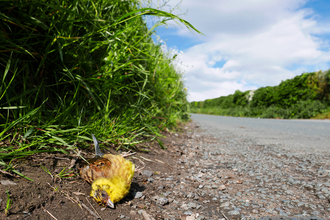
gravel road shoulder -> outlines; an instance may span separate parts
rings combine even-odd
[[[0,219],[52,219],[49,213],[60,219],[97,219],[95,212],[103,219],[178,219],[186,220],[217,219],[225,220],[244,219],[330,219],[330,207],[329,203],[330,189],[329,175],[330,171],[329,155],[302,155],[286,151],[278,145],[261,145],[248,136],[235,135],[231,131],[211,129],[191,123],[184,128],[184,133],[169,133],[163,140],[167,150],[161,150],[158,146],[150,144],[147,148],[150,153],[139,153],[130,158],[137,166],[144,167],[140,175],[136,174],[133,179],[130,195],[116,205],[116,209],[102,208],[88,197],[90,186],[78,177],[60,181],[53,179],[40,168],[40,163],[53,173],[58,172],[72,163],[72,156],[65,159],[63,155],[47,155],[47,157],[35,156],[22,161],[16,168],[26,175],[32,177],[36,181],[32,183],[21,179],[0,175]],[[3,212],[5,205],[7,188],[14,203],[7,218]],[[89,212],[84,206],[89,206]],[[91,205],[86,202],[90,199]]]

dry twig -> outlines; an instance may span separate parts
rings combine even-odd
[[[226,220],[229,220],[229,218],[227,218],[227,216],[221,211],[220,211],[222,215],[223,215]]]
[[[92,205],[87,198],[86,196],[86,199],[95,212],[96,213],[92,212],[90,209],[89,210],[87,206],[84,207],[91,213],[94,213],[94,215],[98,214],[96,215],[102,220],[104,220],[102,218],[95,209]]]
[[[42,206],[42,207],[44,210],[45,211],[54,219],[57,220],[59,220],[55,217],[47,210]]]
[[[132,158],[135,159],[140,160],[138,161],[144,165],[145,163],[139,158],[133,156]]]

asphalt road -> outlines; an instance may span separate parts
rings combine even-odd
[[[196,114],[191,114],[191,119],[207,132],[208,129],[215,129],[221,132],[221,130],[226,130],[231,132],[236,135],[241,135],[250,137],[256,140],[259,145],[278,145],[279,147],[283,147],[287,150],[305,154],[330,154],[330,120],[286,120],[246,118],[220,116]]]

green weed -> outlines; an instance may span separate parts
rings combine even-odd
[[[11,201],[9,193],[6,189],[7,197],[7,199],[5,211],[5,215],[8,216],[9,214],[9,210],[12,204],[12,199]]]

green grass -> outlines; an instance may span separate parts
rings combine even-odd
[[[171,13],[149,7],[143,8],[142,3],[136,0],[125,1],[117,0],[102,0],[98,1],[80,0],[40,1],[6,0],[1,2],[0,23],[0,116],[0,161],[2,168],[14,172],[10,164],[13,159],[43,152],[77,153],[77,149],[85,149],[92,140],[90,136],[93,132],[106,147],[113,143],[117,150],[136,149],[136,144],[149,140],[155,140],[162,144],[157,138],[162,129],[175,126],[177,122],[188,118],[187,109],[188,105],[181,72],[177,71],[173,63],[174,58],[162,51],[160,44],[154,43],[151,37],[156,27],[172,20],[183,25],[192,31],[199,33],[190,23]],[[159,21],[149,30],[145,20],[151,16],[159,17]]]
[[[11,201],[9,193],[6,189],[7,197],[7,199],[5,211],[5,215],[8,216],[9,214],[9,210],[12,204],[12,199]]]

